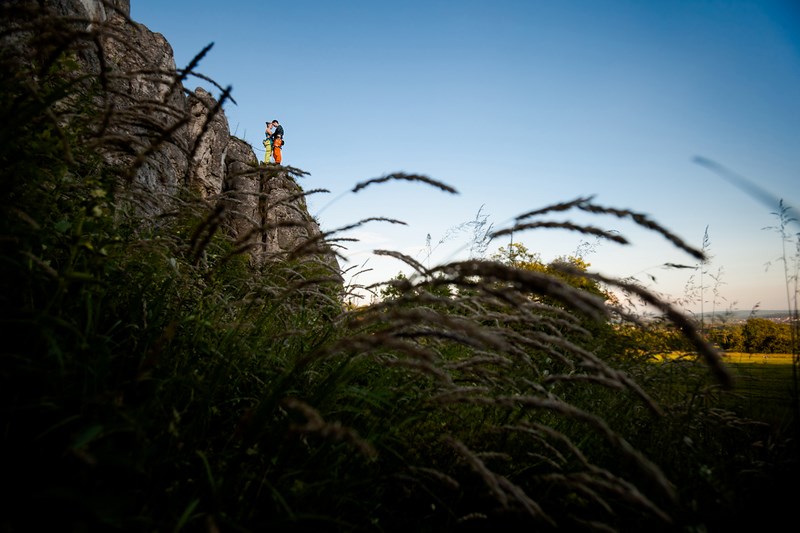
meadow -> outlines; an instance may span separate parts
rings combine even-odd
[[[728,364],[737,383],[735,391],[727,400],[731,406],[753,419],[765,421],[776,427],[788,429],[792,424],[793,368],[793,354],[755,353],[725,353],[722,359]]]

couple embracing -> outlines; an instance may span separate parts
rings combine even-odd
[[[266,122],[265,137],[263,144],[265,148],[265,152],[264,163],[269,165],[271,157],[273,159],[275,164],[281,164],[282,156],[281,149],[284,144],[283,135],[284,137],[284,130],[277,119],[270,122]]]

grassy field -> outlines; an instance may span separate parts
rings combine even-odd
[[[734,379],[733,389],[727,391],[719,389],[718,393],[723,407],[734,411],[743,416],[768,423],[779,432],[787,431],[792,419],[791,401],[792,395],[792,354],[779,354],[729,352],[723,354],[723,360],[730,370]],[[658,356],[656,360],[663,362],[676,362],[682,360],[695,360],[695,354],[674,352]],[[685,390],[684,386],[678,386],[678,390]]]
[[[792,373],[792,354],[726,353],[724,359],[731,369],[735,379],[734,389],[724,395],[726,405],[752,418],[765,421],[777,428],[786,428],[791,421]]]
[[[723,356],[726,363],[737,365],[749,365],[754,364],[767,365],[789,365],[788,370],[791,374],[792,354],[771,354],[753,353],[729,352]]]

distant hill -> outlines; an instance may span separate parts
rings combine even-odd
[[[712,322],[712,315],[715,322],[723,321],[728,322],[733,322],[744,321],[750,318],[762,318],[780,321],[789,321],[792,317],[793,313],[787,310],[783,310],[747,309],[749,310],[718,311],[714,313],[708,312],[704,313],[704,318],[706,322]],[[699,312],[690,312],[689,314],[698,320],[701,317]],[[654,318],[660,316],[659,314],[645,315]]]
[[[786,321],[790,320],[792,316],[792,311],[786,310],[748,309],[750,310],[739,310],[720,312],[714,313],[715,321],[723,320],[727,322],[731,322],[744,321],[750,318],[761,318],[780,321]],[[705,312],[704,317],[707,322],[710,322],[712,318],[712,313]],[[699,318],[701,313],[693,313],[694,317]]]

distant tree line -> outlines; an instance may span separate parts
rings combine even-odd
[[[728,324],[712,328],[707,331],[708,339],[724,350],[734,352],[759,353],[792,353],[792,338],[791,325],[786,323],[780,323],[764,318],[750,318],[743,324]]]

